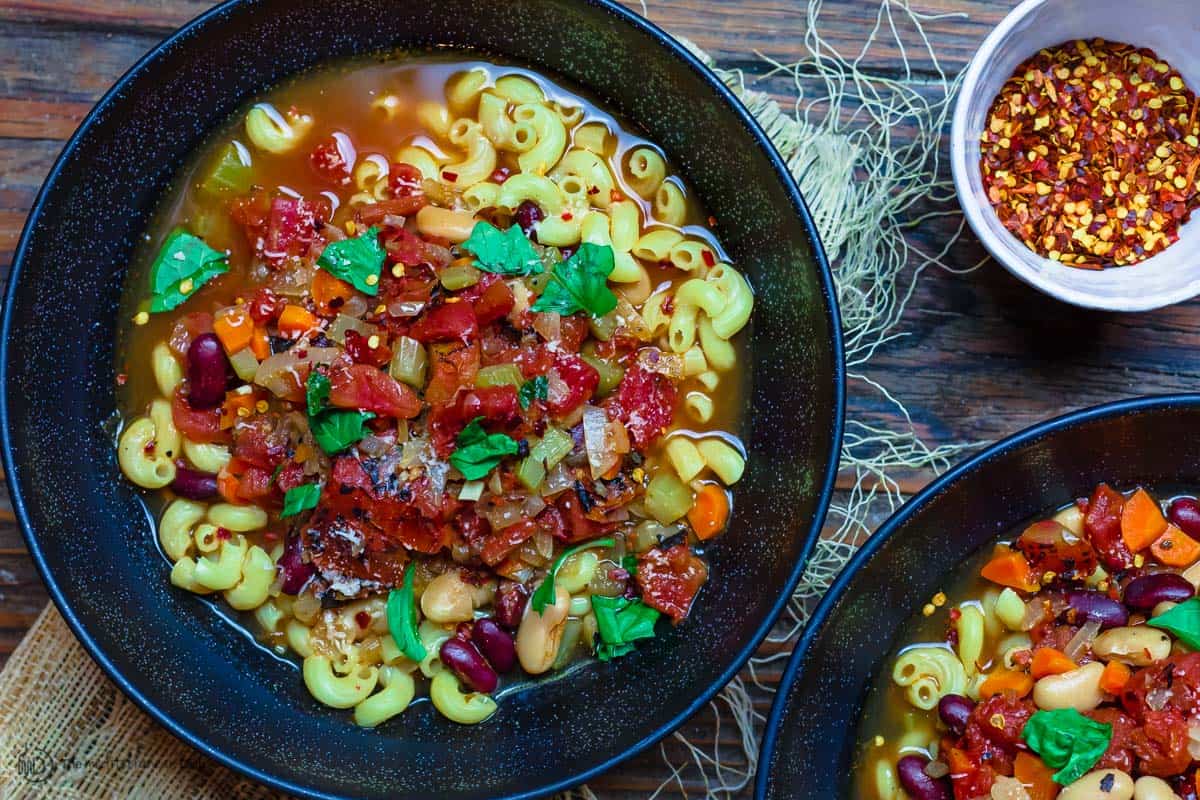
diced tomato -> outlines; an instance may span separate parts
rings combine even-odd
[[[350,329],[345,332],[345,344],[346,352],[355,363],[366,364],[377,368],[382,367],[390,362],[392,355],[391,348],[379,341],[375,347],[370,347],[370,339],[354,330]]]
[[[180,358],[186,358],[191,341],[202,335],[213,332],[213,314],[206,312],[190,312],[177,319],[173,327],[169,342],[170,349]]]
[[[524,377],[528,379],[545,374],[554,366],[556,359],[555,353],[549,348],[542,345],[524,347],[513,360],[520,368]]]
[[[455,439],[468,422],[478,417],[483,417],[491,430],[503,429],[522,419],[516,387],[509,385],[491,387],[478,387],[459,391],[451,403],[434,407],[430,416],[429,425],[433,446],[440,457],[445,458],[452,452]]]
[[[279,490],[284,493],[307,482],[302,465],[295,462],[289,462],[283,468],[275,479],[275,483]]]
[[[370,492],[375,489],[368,473],[359,461],[352,457],[341,457],[334,460],[332,472],[332,480],[336,482],[342,487],[348,487]]]
[[[477,514],[473,506],[469,506],[460,513],[456,515],[453,521],[454,527],[459,533],[463,542],[476,551],[481,547],[484,540],[491,532],[490,525],[486,519]]]
[[[1006,691],[979,702],[972,711],[966,726],[965,738],[969,749],[986,750],[989,744],[1002,751],[1009,758],[1013,758],[1021,744],[1020,733],[1025,724],[1037,709],[1031,700],[1015,697],[1016,692]],[[1002,720],[1003,725],[996,724]]]
[[[577,543],[596,538],[612,530],[616,524],[599,522],[590,518],[587,512],[575,491],[566,491],[560,497],[556,504],[560,510],[564,521],[561,535],[567,543]]]
[[[655,547],[639,556],[636,580],[642,592],[642,601],[678,622],[687,616],[696,595],[707,579],[707,566],[685,544],[677,544],[666,550]]]
[[[1092,574],[1098,563],[1097,554],[1088,541],[1053,520],[1043,520],[1028,527],[1017,540],[1014,546],[1025,555],[1037,576],[1049,571],[1066,579],[1074,577],[1084,578]]]
[[[1153,691],[1156,695],[1156,706],[1160,709],[1180,711],[1185,714],[1194,714],[1196,709],[1200,707],[1200,652],[1182,655],[1176,655],[1150,666],[1136,670],[1126,685],[1121,700],[1124,708],[1139,724],[1144,721],[1146,712],[1152,709],[1146,699]]]
[[[524,520],[501,530],[492,532],[484,542],[480,555],[484,562],[490,566],[494,566],[502,561],[514,550],[537,532],[538,528],[537,524],[530,520]]]
[[[199,443],[211,443],[227,441],[227,433],[220,428],[220,407],[209,409],[194,409],[183,395],[181,388],[177,388],[172,399],[172,417],[177,430],[192,441]]]
[[[434,272],[428,265],[419,265],[405,267],[401,276],[394,275],[391,269],[384,269],[380,279],[379,298],[385,305],[398,302],[428,303],[437,282],[437,278]]]
[[[1163,778],[1172,777],[1183,772],[1193,762],[1188,749],[1189,737],[1187,720],[1179,711],[1167,709],[1160,711],[1146,710],[1143,725],[1132,733],[1130,742],[1137,759],[1138,772]]]
[[[398,263],[407,267],[426,265],[440,267],[449,261],[448,255],[443,248],[438,248],[405,228],[388,228],[381,238],[384,247],[392,263]],[[374,209],[383,204],[367,206],[367,210]],[[403,201],[385,201],[392,203],[405,202]]]
[[[235,426],[233,431],[234,439],[233,455],[246,464],[270,472],[287,458],[288,442],[286,434],[274,431],[271,420],[265,417],[256,417],[244,421],[240,420]]]
[[[350,183],[351,171],[351,166],[347,161],[336,138],[332,135],[316,145],[310,154],[309,160],[314,172],[324,180],[335,185],[344,185]]]
[[[983,754],[957,748],[950,748],[947,753],[950,770],[950,774],[955,800],[974,800],[990,796],[991,788],[995,781],[996,771],[984,761]]]
[[[551,413],[557,416],[564,416],[579,407],[592,397],[599,384],[599,374],[596,369],[576,355],[561,352],[556,359],[554,369],[567,388],[565,394],[556,396],[553,391],[546,404]]]
[[[353,364],[347,367],[338,365],[330,368],[329,375],[331,386],[329,401],[333,406],[373,412],[380,415],[400,419],[412,419],[421,412],[422,403],[410,387],[397,381],[377,368],[364,364]]]
[[[449,341],[471,342],[478,334],[478,325],[474,310],[470,303],[456,302],[436,306],[422,315],[410,329],[409,336],[423,343]]]
[[[394,198],[411,197],[424,197],[423,180],[422,174],[418,168],[408,163],[401,162],[390,164],[388,180],[389,190]]]
[[[1108,571],[1116,571],[1127,569],[1133,565],[1133,557],[1124,541],[1121,530],[1121,514],[1125,500],[1124,496],[1101,482],[1096,488],[1089,500],[1085,516],[1085,532],[1092,546],[1097,552],[1100,561]]]
[[[673,420],[677,390],[675,385],[663,375],[647,371],[639,365],[634,365],[626,371],[612,398],[607,403],[608,415],[624,423],[635,447],[641,451],[667,430]]]
[[[1105,706],[1084,713],[1088,718],[1112,726],[1112,733],[1108,748],[1093,769],[1118,769],[1128,773],[1133,771],[1133,754],[1131,748],[1131,737],[1137,726],[1134,720],[1116,708]]]
[[[586,319],[580,315],[562,316],[560,321],[559,344],[559,350],[571,353],[578,353],[583,343],[589,335],[589,325]]]
[[[435,343],[429,347],[429,359],[431,370],[431,378],[425,389],[425,400],[432,406],[449,403],[460,387],[472,387],[480,365],[480,350],[478,341],[472,341],[469,345],[459,342]]]
[[[515,301],[511,288],[495,273],[486,273],[478,283],[459,294],[460,301],[471,304],[480,328],[507,316],[514,306]]]
[[[286,305],[286,301],[278,296],[270,289],[266,287],[261,287],[256,290],[249,303],[249,313],[254,322],[260,326],[268,324],[276,320]]]
[[[251,465],[239,476],[238,497],[246,502],[260,502],[272,496],[274,489],[271,480],[271,472]]]

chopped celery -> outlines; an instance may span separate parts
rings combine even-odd
[[[246,347],[229,357],[229,361],[238,377],[242,380],[248,382],[253,381],[259,366],[259,362],[249,347]]]
[[[457,291],[474,285],[480,281],[481,271],[469,264],[463,264],[455,266],[448,266],[441,271],[439,278],[443,287],[449,291]]]
[[[516,477],[525,487],[532,491],[537,489],[542,483],[546,475],[546,470],[542,461],[532,453],[522,460],[516,472]]]
[[[589,320],[589,326],[592,334],[596,339],[607,342],[611,339],[619,324],[616,310],[602,317],[591,317]]]
[[[574,447],[574,440],[570,435],[552,427],[546,429],[542,439],[530,452],[530,456],[535,456],[544,463],[546,469],[551,469],[570,453]]]
[[[670,472],[662,471],[653,477],[647,487],[644,500],[645,510],[661,524],[666,525],[684,516],[691,508],[693,501],[692,491],[676,475]]]
[[[598,371],[600,378],[596,393],[597,397],[603,398],[612,392],[620,383],[625,372],[621,367],[592,355],[585,353],[580,357]]]
[[[335,319],[328,332],[328,337],[340,343],[344,343],[347,331],[352,329],[365,338],[379,333],[379,327],[354,317],[343,314],[339,314]]]
[[[550,272],[544,272],[527,276],[525,278],[526,285],[530,291],[536,294],[540,294],[545,288],[550,279]]]
[[[418,341],[409,337],[401,337],[398,342],[388,371],[392,377],[418,389],[423,387],[425,382],[425,375],[428,361],[425,349]]]
[[[201,189],[205,192],[213,195],[222,193],[243,194],[249,190],[252,180],[252,171],[247,155],[233,143],[228,143],[220,152],[212,168],[200,184]]]
[[[464,483],[458,494],[458,500],[463,501],[478,501],[482,495],[485,484],[481,479]]]
[[[484,367],[479,370],[475,379],[475,386],[482,388],[508,385],[519,387],[524,381],[523,375],[517,365],[512,363],[507,363]]]

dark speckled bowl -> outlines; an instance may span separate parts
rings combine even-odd
[[[6,300],[0,364],[4,458],[14,506],[51,595],[84,645],[123,690],[172,732],[228,766],[293,793],[319,797],[524,797],[548,793],[586,780],[653,743],[680,725],[734,675],[765,634],[795,585],[825,513],[840,441],[843,386],[841,342],[829,271],[801,196],[756,124],[709,72],[664,34],[621,8],[600,0],[444,0],[428,3],[381,0],[230,2],[190,24],[148,55],[102,100],[66,148],[40,195],[18,249]],[[617,662],[589,665],[504,698],[499,714],[479,727],[456,726],[422,703],[375,731],[356,730],[345,713],[320,707],[306,693],[297,670],[273,658],[217,616],[206,600],[172,589],[139,497],[119,475],[105,421],[114,415],[114,316],[128,261],[158,199],[179,166],[207,134],[246,100],[289,75],[333,58],[385,50],[460,46],[528,65],[594,94],[608,109],[635,121],[666,150],[719,222],[718,234],[759,291],[747,388],[749,470],[738,490],[739,511],[732,529],[711,551],[712,579],[687,622]]]
[[[853,797],[852,775],[862,706],[896,643],[897,630],[980,548],[1031,517],[1086,495],[1102,480],[1122,489],[1141,484],[1169,489],[1200,486],[1200,393],[1130,400],[1089,409],[1042,423],[997,444],[947,473],[905,504],[874,535],[841,574],[815,612],[786,669],[765,735],[755,796],[759,800],[831,800]]]

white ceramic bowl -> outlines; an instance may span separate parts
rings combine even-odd
[[[1075,39],[1101,38],[1151,49],[1180,72],[1192,91],[1200,91],[1200,0],[1025,0],[988,36],[968,68],[956,106],[951,141],[951,163],[958,196],[969,223],[991,255],[1016,276],[1045,293],[1078,306],[1118,311],[1142,311],[1180,302],[1200,294],[1200,212],[1181,229],[1180,240],[1157,255],[1137,265],[1096,271],[1072,268],[1039,256],[1003,227],[986,197],[980,167],[980,139],[991,105],[1002,86],[1020,64],[1041,49]]]

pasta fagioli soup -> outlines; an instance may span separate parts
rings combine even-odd
[[[864,710],[855,780],[856,795],[871,800],[950,800],[1171,800],[1196,800],[1200,757],[1200,553],[1200,502],[1190,495],[1100,484],[1088,497],[1020,529],[963,566],[963,572],[924,606],[901,636],[902,646],[889,658]]]
[[[149,232],[125,296],[117,380],[125,420],[117,442],[118,464],[156,511],[163,580],[237,611],[265,647],[300,662],[302,679],[314,698],[368,727],[382,723],[425,694],[446,718],[466,725],[488,719],[503,688],[587,658],[623,659],[667,625],[683,623],[709,574],[703,549],[726,529],[745,458],[737,436],[743,336],[754,303],[750,284],[725,257],[705,214],[660,151],[587,101],[528,71],[486,63],[412,58],[344,64],[298,78],[238,114],[186,167]]]

